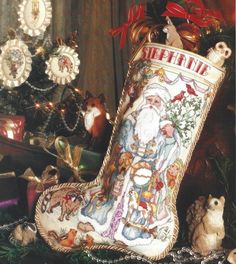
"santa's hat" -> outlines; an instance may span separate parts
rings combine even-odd
[[[170,100],[171,97],[169,91],[164,87],[157,83],[154,83],[148,86],[147,87],[144,91],[144,97],[153,96],[159,96],[164,103],[165,103]]]
[[[167,125],[173,125],[171,121],[169,120],[164,120],[160,122],[160,127],[161,129],[165,127]]]

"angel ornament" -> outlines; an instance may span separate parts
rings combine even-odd
[[[229,48],[225,42],[218,42],[215,46],[214,48],[210,48],[208,51],[208,53],[207,58],[219,67],[222,67],[224,63],[225,59],[227,59],[231,56],[232,52],[230,48]]]

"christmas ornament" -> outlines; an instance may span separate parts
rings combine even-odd
[[[49,60],[45,63],[47,64],[46,73],[48,74],[50,81],[51,79],[54,83],[61,84],[65,85],[63,84],[69,83],[76,78],[77,74],[79,73],[79,69],[80,61],[78,58],[78,54],[75,51],[75,50],[65,45],[61,45],[57,50],[55,53],[55,55],[51,55]]]
[[[50,21],[52,17],[52,12],[51,1],[49,0],[23,0],[21,4],[19,6],[18,16],[19,16],[18,20],[20,23],[20,28],[22,28],[25,34],[32,36],[32,37],[41,35],[46,29],[50,23]]]
[[[4,208],[19,204],[18,203],[19,197],[17,180],[16,177],[15,172],[11,171],[13,172],[0,173],[0,208]]]
[[[183,23],[177,26],[176,29],[181,38],[182,43],[184,49],[189,50],[193,52],[197,52],[199,47],[201,34],[200,28],[204,28],[206,31],[213,27],[213,24],[217,24],[219,28],[219,20],[221,20],[221,15],[218,11],[206,9],[201,1],[186,1],[185,3],[186,9],[180,5],[176,3],[172,2],[168,2],[166,6],[166,10],[162,14],[162,16],[179,18],[187,20],[187,23]]]
[[[16,245],[19,244],[23,246],[27,246],[30,243],[35,242],[37,238],[36,237],[37,229],[35,224],[33,223],[25,222],[25,223],[17,225],[13,231],[11,233],[9,237],[9,241],[14,244]]]
[[[223,216],[225,200],[223,196],[218,199],[213,197],[210,194],[207,200],[204,196],[199,197],[188,209],[187,212],[186,220],[188,224],[189,231],[188,235],[189,241],[192,245],[193,251],[197,252],[204,256],[208,255],[213,251],[221,250],[222,241],[225,235],[224,223]]]
[[[0,134],[3,136],[14,140],[21,141],[23,140],[24,130],[25,121],[25,117],[23,116],[11,116],[0,114]]]
[[[41,193],[46,189],[50,187],[59,183],[59,176],[60,178],[59,172],[57,168],[50,165],[48,165],[43,172],[40,178],[35,175],[31,168],[29,168],[25,171],[23,175],[19,176],[19,177],[28,181],[29,182],[27,188],[27,194],[28,208],[29,214],[31,214],[33,206],[34,206],[35,202],[39,195]]]
[[[168,17],[167,20],[168,25],[163,28],[163,32],[167,33],[166,34],[166,40],[165,44],[171,46],[178,48],[183,48],[183,44],[180,38],[180,36],[176,30],[176,28],[173,24],[171,20]]]
[[[225,59],[229,58],[231,56],[232,52],[230,48],[228,48],[227,44],[224,42],[218,42],[215,46],[214,48],[210,48],[208,52],[207,58],[211,61],[216,65],[219,67],[222,67],[225,61]]]
[[[17,39],[13,39],[6,42],[5,45],[1,48],[0,63],[0,78],[3,82],[3,86],[4,85],[11,88],[16,87],[20,85],[25,82],[29,75],[31,71],[31,62],[32,64],[31,54],[28,49],[27,45],[22,41]]]
[[[105,105],[105,98],[103,94],[100,94],[100,95],[96,97],[91,94],[91,93],[87,91],[86,94],[84,104],[84,125],[86,130],[87,130],[91,137],[91,139],[89,143],[89,148],[95,151],[100,152],[105,152],[110,138],[111,126],[108,118],[107,117],[107,113],[108,115]]]
[[[169,46],[155,43],[144,43],[133,56],[118,110],[109,147],[97,178],[93,182],[78,184],[74,183],[55,186],[45,191],[38,200],[35,219],[41,235],[54,249],[66,252],[72,250],[82,242],[89,235],[94,242],[90,249],[110,248],[129,253],[141,255],[153,260],[157,260],[166,256],[173,246],[177,238],[178,232],[178,222],[176,208],[176,199],[179,187],[202,129],[216,93],[225,75],[225,69],[217,67],[209,60],[194,53]],[[59,238],[62,229],[66,235],[72,229],[77,231],[69,246],[64,246],[52,236],[51,232],[56,233]],[[82,224],[90,227],[89,232],[76,228]],[[67,201],[73,213],[69,215],[65,205]],[[133,86],[137,80],[140,85],[134,92]],[[82,191],[83,201],[77,192]],[[209,92],[213,93],[211,97],[205,97]]]
[[[155,39],[155,42],[159,42],[156,40],[158,40],[160,29],[161,28],[159,25],[155,25],[152,19],[146,19],[144,20],[139,20],[132,25],[130,31],[130,39],[132,44],[138,46],[144,39],[148,38],[150,42]]]
[[[181,40],[183,44],[183,48],[190,51],[195,52],[197,53],[199,48],[200,42],[201,33],[199,27],[192,23],[182,23],[176,27],[177,31],[180,36]]]

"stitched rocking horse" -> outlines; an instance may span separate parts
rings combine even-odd
[[[109,147],[98,176],[94,182],[82,184],[74,183],[57,185],[46,190],[39,199],[36,210],[36,222],[40,233],[50,246],[57,250],[66,252],[78,248],[88,237],[94,242],[89,246],[93,249],[98,248],[111,248],[127,252],[133,252],[156,260],[164,257],[172,247],[176,240],[178,231],[178,221],[176,211],[176,199],[180,184],[194,148],[215,95],[225,74],[225,70],[208,59],[187,51],[164,45],[153,43],[145,43],[137,52],[130,64],[130,68],[120,102]],[[60,238],[67,234],[71,242],[65,245]]]

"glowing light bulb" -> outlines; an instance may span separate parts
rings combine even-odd
[[[109,113],[107,112],[106,111],[106,116],[107,120],[110,120],[111,118]]]
[[[74,88],[74,91],[77,93],[82,94],[81,90],[78,88]]]
[[[40,108],[40,104],[39,103],[35,103],[35,108],[38,109]]]
[[[36,49],[36,53],[34,54],[39,55],[46,53],[45,52],[44,48],[41,46]]]
[[[54,104],[51,102],[50,103],[49,101],[48,106],[52,108],[54,107]]]

